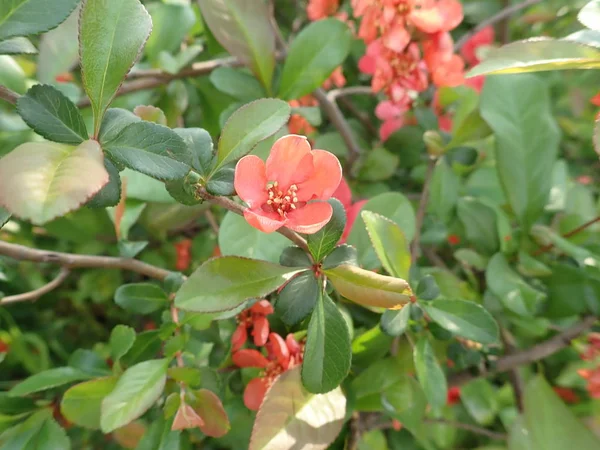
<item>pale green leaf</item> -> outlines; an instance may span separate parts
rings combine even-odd
[[[14,38],[8,39],[0,42],[0,54],[34,54],[39,53],[35,47],[27,38],[23,37],[16,37]]]
[[[117,382],[117,377],[105,377],[84,382],[74,386],[65,392],[62,398],[60,408],[63,415],[66,419],[75,424],[87,428],[96,429],[100,429],[100,424],[101,404],[103,400],[114,388]]]
[[[79,0],[2,0],[0,3],[0,40],[15,36],[24,36],[42,33],[51,29],[57,26],[67,18],[79,2]]]

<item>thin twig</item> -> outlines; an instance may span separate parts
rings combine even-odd
[[[209,224],[214,232],[218,235],[219,231],[219,225],[215,218],[215,216],[214,215],[210,209],[205,212],[205,215]]]
[[[433,248],[427,247],[423,247],[422,250],[424,254],[435,266],[440,268],[446,271],[450,271],[449,267],[446,264],[443,260],[436,252]]]
[[[48,293],[60,286],[66,279],[70,273],[70,270],[66,267],[62,267],[58,275],[48,283],[41,287],[32,291],[21,294],[0,298],[0,306],[6,304],[27,301],[34,301],[43,295]]]
[[[595,324],[598,319],[594,316],[588,316],[581,321],[549,339],[526,350],[499,358],[496,362],[496,368],[492,371],[479,373],[474,375],[469,371],[464,371],[450,377],[449,384],[455,386],[459,386],[479,377],[489,377],[525,365],[541,360],[569,346],[571,341],[590,328]]]
[[[415,225],[415,233],[411,247],[411,260],[414,265],[420,250],[420,238],[428,201],[429,200],[430,186],[437,159],[430,157],[428,164],[421,196],[416,216]]]
[[[0,85],[0,99],[4,100],[9,103],[16,105],[17,100],[21,96],[15,92],[4,86]]]
[[[327,93],[327,97],[332,102],[339,98],[351,95],[374,95],[372,88],[369,86],[351,86],[349,87],[341,88],[332,90]]]
[[[466,43],[471,37],[483,29],[487,27],[503,20],[520,11],[521,10],[539,3],[544,0],[527,0],[522,3],[510,6],[500,11],[496,14],[488,19],[480,23],[470,31],[461,37],[456,43],[454,47],[455,52],[458,52]]]
[[[524,392],[525,384],[518,367],[516,367],[509,370],[509,377],[515,396],[517,406],[520,411],[524,411]],[[500,328],[502,340],[506,349],[506,354],[509,355],[516,353],[516,343],[513,335],[505,328]]]
[[[339,97],[339,103],[344,107],[361,122],[362,125],[368,130],[371,135],[376,136],[378,135],[378,131],[371,118],[367,112],[363,111],[356,107],[352,101],[348,98],[344,97]]]
[[[454,421],[442,419],[424,419],[425,423],[433,424],[437,424],[449,426],[455,428],[461,429],[490,438],[496,440],[507,440],[508,436],[504,433],[495,432],[475,425]]]
[[[361,437],[360,416],[359,412],[354,412],[350,420],[349,427],[350,428],[345,448],[348,450],[357,450],[359,442]]]
[[[600,222],[600,216],[585,223],[566,233],[561,237],[568,238],[573,236],[583,231],[589,227],[599,222]],[[551,243],[540,248],[533,253],[533,256],[538,256],[551,250],[555,245]]]

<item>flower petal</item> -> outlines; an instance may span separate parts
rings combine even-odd
[[[288,369],[290,357],[290,353],[285,340],[281,336],[276,333],[270,333],[269,338],[269,342],[271,345],[272,351],[276,358],[279,364],[286,370]]]
[[[325,200],[329,199],[339,186],[342,178],[342,170],[341,165],[337,157],[328,151],[322,150],[312,150],[313,158],[314,170],[309,179],[302,183],[298,184],[297,198],[301,201],[308,201],[314,199]]]
[[[257,156],[251,154],[240,159],[237,164],[235,169],[234,186],[238,196],[251,208],[258,207],[267,202],[268,198],[268,194],[266,189],[267,181],[265,163]]]
[[[237,366],[242,368],[251,367],[263,368],[267,366],[269,362],[265,356],[257,350],[253,349],[242,349],[232,354],[232,362]]]
[[[232,352],[236,352],[241,349],[247,340],[247,329],[245,323],[240,323],[237,327],[233,334],[231,339],[232,345]]]
[[[268,389],[266,379],[262,378],[255,378],[250,381],[246,387],[244,393],[244,403],[247,408],[251,410],[257,411],[262,403]]]
[[[244,216],[248,223],[252,226],[266,233],[270,233],[275,231],[285,225],[285,221],[281,219],[279,215],[275,213],[268,213],[261,210],[256,210],[246,209],[244,212]]]
[[[266,176],[269,181],[277,181],[281,190],[286,191],[291,184],[297,184],[307,179],[313,171],[313,159],[311,156],[311,147],[306,137],[297,135],[287,135],[277,140],[274,144],[266,163]]]
[[[333,213],[333,209],[329,203],[323,202],[314,202],[316,203],[311,203],[288,214],[288,218],[287,227],[300,233],[309,234],[314,234],[329,222]]]
[[[271,303],[267,300],[260,300],[251,307],[250,309],[252,313],[261,314],[266,316],[271,314],[275,311]]]
[[[270,329],[268,320],[264,316],[260,316],[254,320],[252,335],[253,337],[254,343],[257,347],[264,346],[267,341],[269,334]]]
[[[346,180],[343,177],[336,191],[332,195],[333,198],[335,198],[341,202],[345,209],[349,208],[352,203],[352,193],[348,184]]]

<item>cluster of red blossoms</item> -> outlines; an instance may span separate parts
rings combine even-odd
[[[293,334],[288,334],[284,340],[279,334],[270,331],[269,323],[267,317],[274,312],[272,305],[266,300],[261,300],[248,309],[238,315],[238,326],[232,337],[232,360],[235,365],[241,368],[253,367],[263,369],[260,376],[250,381],[245,389],[243,398],[245,406],[252,410],[258,410],[268,389],[280,374],[302,363],[303,357],[303,344],[296,341]],[[246,349],[242,348],[248,340],[248,332],[252,335],[255,347],[264,347],[266,351],[266,356],[260,351],[256,349]]]
[[[593,369],[582,369],[578,371],[578,374],[587,381],[587,390],[592,398],[600,399],[600,338],[600,333],[590,333],[587,338],[589,345],[581,356],[582,360],[593,362],[599,362],[599,364]]]

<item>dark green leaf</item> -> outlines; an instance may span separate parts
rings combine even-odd
[[[149,314],[163,308],[168,306],[169,301],[163,290],[154,284],[146,283],[137,283],[133,284],[127,284],[119,287],[115,293],[115,302],[124,309],[137,314]]]
[[[235,194],[234,179],[234,167],[225,166],[227,167],[222,167],[215,172],[206,183],[206,190],[213,195],[228,196],[232,196]]]
[[[548,87],[539,79],[532,75],[524,74],[513,76],[490,77],[483,90],[481,100],[481,115],[494,131],[496,140],[496,165],[502,185],[510,205],[524,227],[529,228],[539,216],[547,203],[552,181],[551,175],[557,156],[560,134],[557,123],[553,117]]]
[[[383,147],[376,147],[368,152],[365,160],[359,172],[358,177],[361,181],[381,181],[386,180],[393,176],[397,168],[400,161],[399,157],[395,154],[391,153]]]
[[[162,180],[171,180],[181,178],[187,174],[190,169],[191,157],[186,144],[173,130],[160,125],[148,122],[135,122],[122,129],[119,134],[109,141],[102,143],[103,148],[110,156],[113,161],[150,176]]]
[[[198,195],[197,191],[199,178],[195,172],[190,172],[183,178],[165,182],[165,187],[171,197],[172,197],[180,203],[187,206],[193,206],[199,204],[203,201]]]
[[[320,262],[333,250],[341,237],[346,223],[346,214],[343,205],[336,199],[333,198],[328,201],[331,205],[333,209],[333,214],[329,222],[320,230],[316,233],[308,235],[307,242],[309,249],[315,261]]]
[[[67,18],[79,2],[79,0],[7,0],[0,3],[0,40],[15,36],[24,36],[42,33],[56,27]]]
[[[211,170],[211,163],[214,155],[213,152],[213,143],[210,134],[205,130],[201,128],[175,128],[174,130],[184,141],[188,148],[188,152],[191,156],[191,166],[202,175],[207,175]]]
[[[62,415],[71,422],[82,427],[94,429],[99,429],[100,425],[101,405],[104,398],[113,390],[117,382],[117,377],[105,377],[81,383],[72,387],[66,391],[62,398],[60,407]]]
[[[105,359],[104,359],[97,353],[91,350],[77,349],[71,355],[68,361],[69,366],[80,370],[93,376],[103,376],[110,375],[111,372]]]
[[[71,367],[61,367],[51,369],[35,374],[18,384],[9,391],[9,396],[23,396],[61,386],[76,381],[92,378],[92,376],[78,369]]]
[[[11,215],[8,211],[1,207],[0,208],[0,229],[7,223],[11,216]]]
[[[461,181],[459,177],[445,160],[447,159],[442,159],[436,164],[430,186],[430,196],[427,205],[427,210],[436,216],[445,223],[449,221],[453,214],[457,202],[459,198],[459,193],[461,185]]]
[[[132,123],[141,122],[141,119],[130,111],[120,108],[109,108],[106,112],[103,119],[100,130],[98,139],[102,146],[107,142],[114,140],[123,130],[125,128]]]
[[[152,22],[149,14],[138,0],[86,0],[82,8],[79,24],[80,58],[84,88],[90,99],[94,118],[94,136],[97,136],[105,112],[126,75],[139,56],[152,28]]]
[[[495,253],[499,248],[499,241],[496,226],[496,214],[492,209],[478,200],[468,197],[463,197],[458,200],[457,214],[465,229],[468,241],[480,252],[489,255]]]
[[[348,373],[351,363],[351,347],[348,327],[344,318],[333,302],[326,294],[322,294],[314,310],[309,324],[306,344],[304,354],[304,361],[302,365],[302,382],[308,391],[314,393],[323,393],[328,392],[339,386]]]
[[[211,73],[209,78],[212,83],[218,90],[231,96],[238,100],[246,102],[256,100],[265,96],[265,92],[256,78],[245,72],[228,67],[220,67]]]
[[[419,299],[426,300],[433,300],[440,295],[440,290],[434,277],[430,275],[427,275],[419,280],[416,291],[416,295]]]
[[[104,433],[108,433],[127,424],[141,416],[158,400],[164,389],[169,361],[168,359],[146,361],[129,368],[118,381],[113,391],[102,401],[101,412],[101,428]]]
[[[439,408],[445,405],[447,400],[447,383],[445,375],[437,360],[432,347],[426,337],[421,337],[417,342],[415,346],[413,356],[417,377],[430,404],[435,408]]]
[[[260,298],[272,292],[294,276],[300,270],[296,268],[288,268],[263,261],[234,257],[223,257],[207,261],[191,275],[178,292],[175,299],[175,305],[183,310],[209,313],[229,310],[236,307],[246,300],[252,298]]]
[[[289,267],[311,267],[312,263],[307,254],[304,250],[299,247],[292,246],[294,247],[286,247],[281,254],[279,261],[281,265]]]
[[[383,331],[390,336],[401,336],[406,330],[409,324],[410,316],[411,304],[407,304],[399,310],[387,310],[381,315],[380,325]]]
[[[282,126],[286,124],[290,116],[290,107],[286,102],[276,99],[262,99],[250,103],[242,107],[233,113],[223,128],[218,146],[217,163],[215,169],[232,162],[247,154],[261,141],[276,133]]]
[[[281,291],[275,305],[275,309],[285,324],[292,326],[298,323],[311,314],[320,296],[320,288],[318,280],[312,271],[307,271],[298,275],[288,282]]]
[[[382,402],[385,410],[402,423],[412,430],[421,425],[424,417],[427,405],[427,399],[420,385],[411,377],[404,375],[399,381],[384,391]]]
[[[39,411],[18,426],[9,430],[3,434],[2,445],[1,450],[47,450],[71,450],[71,443],[65,431],[50,415],[50,410],[46,408]]]
[[[245,0],[199,0],[199,5],[205,22],[221,45],[231,54],[247,63],[261,81],[267,92],[271,93],[271,84],[275,62],[275,35],[269,19],[270,14],[267,3],[261,2],[249,2]]]
[[[320,86],[328,78],[335,68],[342,64],[349,52],[351,40],[351,32],[346,24],[336,19],[324,19],[312,23],[305,27],[293,41],[289,49],[283,70],[279,93],[279,97],[288,100],[297,99],[311,92]]]
[[[151,330],[139,334],[130,350],[122,358],[122,362],[127,366],[131,366],[135,364],[155,357],[162,347],[162,341],[160,338],[160,332],[156,330]]]
[[[136,338],[136,334],[134,329],[125,325],[117,325],[111,332],[109,343],[112,359],[115,363],[130,350],[134,343]]]
[[[358,266],[357,252],[355,248],[349,245],[343,244],[334,249],[323,261],[323,269],[331,269],[336,267],[340,265],[349,265]]]
[[[121,196],[121,180],[118,169],[114,165],[107,157],[104,161],[105,168],[109,175],[109,181],[92,199],[85,205],[92,208],[103,208],[115,206],[119,203]]]
[[[484,344],[491,344],[497,342],[499,338],[499,331],[498,326],[491,314],[480,305],[469,301],[459,300],[439,299],[428,303],[421,305],[425,310],[432,320],[447,330],[459,336]]]
[[[390,275],[401,278],[408,278],[411,263],[410,254],[407,241],[402,231],[396,223],[378,214],[363,210],[361,216],[365,224],[367,232],[377,255],[383,266]]]
[[[460,398],[462,403],[473,418],[480,424],[486,426],[490,426],[494,421],[499,408],[496,392],[490,382],[484,379],[476,379],[462,386],[460,390]]]
[[[37,49],[33,45],[27,38],[23,37],[16,37],[4,41],[0,41],[0,54],[34,54],[38,53]]]

